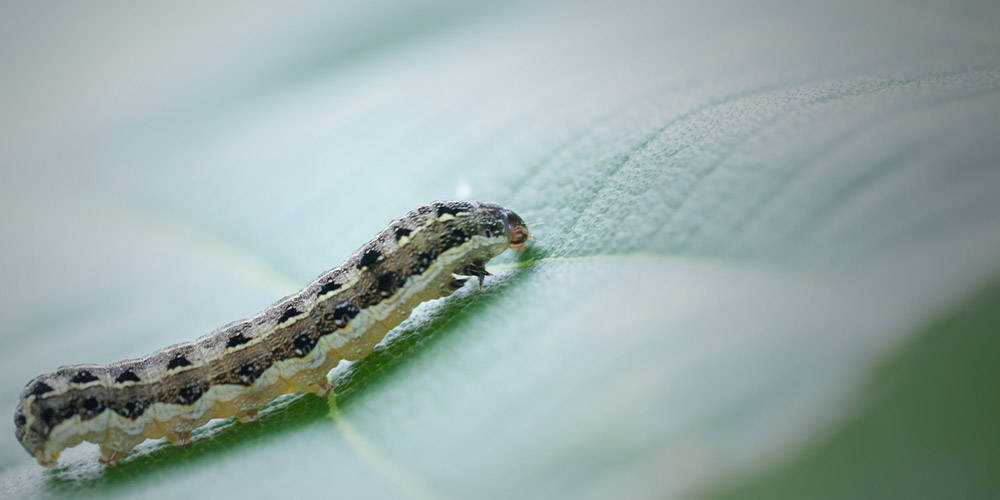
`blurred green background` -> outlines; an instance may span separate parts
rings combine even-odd
[[[336,397],[288,396],[270,405],[255,426],[215,421],[184,450],[149,440],[111,471],[98,466],[96,445],[67,450],[54,471],[38,467],[9,432],[0,432],[0,495],[19,497],[136,497],[545,498],[996,498],[1000,492],[1000,399],[997,394],[1000,311],[1000,12],[995,1],[877,2],[400,2],[207,5],[196,2],[0,5],[0,209],[0,277],[0,410],[11,417],[23,383],[60,365],[137,357],[255,313],[340,262],[393,218],[434,199],[472,198],[499,202],[522,214],[538,239],[527,251],[497,258],[482,292],[470,285],[451,298],[423,305],[367,359],[335,369]]]

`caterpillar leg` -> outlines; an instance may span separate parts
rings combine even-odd
[[[51,468],[56,466],[58,457],[61,451],[57,450],[46,453],[44,452],[36,452],[36,459],[39,464],[46,467]]]
[[[247,410],[236,416],[241,423],[245,425],[253,423],[259,421],[259,415],[257,409],[250,409],[252,410]]]
[[[482,285],[485,277],[493,275],[487,271],[485,267],[485,260],[477,260],[467,265],[459,271],[462,275],[473,276],[478,279],[479,289],[482,289]]]
[[[191,431],[178,431],[167,436],[167,438],[174,446],[179,448],[184,447],[188,445],[192,442],[191,435]]]
[[[460,278],[452,277],[445,285],[442,292],[444,296],[449,296],[455,291],[461,288],[467,282],[469,278]]]
[[[324,380],[320,382],[311,385],[306,388],[305,391],[315,394],[318,396],[325,398],[332,392],[333,386],[324,378]]]
[[[103,446],[100,447],[101,458],[99,458],[99,462],[109,468],[114,467],[117,463],[117,461],[124,457],[127,452]]]

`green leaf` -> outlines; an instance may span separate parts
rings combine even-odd
[[[143,444],[113,470],[100,467],[93,444],[67,450],[55,470],[42,470],[8,433],[0,436],[0,491],[16,496],[197,497],[334,495],[344,498],[656,498],[764,491],[811,496],[822,480],[798,487],[779,471],[796,471],[817,441],[845,439],[846,454],[872,455],[874,469],[905,453],[836,429],[878,404],[884,392],[868,382],[880,362],[998,276],[1000,195],[1000,46],[991,5],[916,6],[889,1],[823,4],[512,4],[486,11],[440,4],[371,6],[357,11],[318,5],[279,15],[250,7],[243,17],[184,9],[170,15],[201,22],[163,26],[154,7],[135,6],[65,28],[99,34],[74,38],[80,50],[47,52],[35,42],[67,21],[23,7],[9,8],[10,36],[13,97],[78,104],[12,120],[0,198],[4,288],[0,399],[11,414],[25,381],[60,365],[137,357],[254,313],[340,262],[399,214],[434,199],[469,198],[497,201],[522,214],[537,239],[526,251],[496,258],[483,291],[469,286],[447,299],[423,305],[367,358],[335,369],[336,397],[287,396],[270,405],[256,425],[215,421],[182,450],[156,440]],[[962,415],[979,412],[977,399],[943,399],[947,387],[933,394]],[[996,469],[997,455],[974,455],[977,466]],[[922,406],[911,401],[899,416],[917,421]],[[969,379],[989,398],[993,379]],[[96,71],[101,85],[73,86]],[[961,367],[965,350],[941,361]],[[774,478],[784,488],[764,489],[759,481]],[[954,420],[983,428],[987,419]],[[29,75],[51,75],[42,87]],[[901,426],[931,433],[938,427]]]
[[[1000,458],[1000,434],[994,425],[1000,418],[1000,402],[990,382],[1000,377],[1000,340],[995,333],[1000,317],[1000,287],[995,282],[986,291],[953,314],[933,324],[900,353],[881,366],[867,391],[878,397],[830,435],[811,444],[791,460],[743,483],[737,482],[726,491],[722,488],[716,498],[877,498],[926,497],[992,498],[1000,488],[1000,480],[993,471]]]

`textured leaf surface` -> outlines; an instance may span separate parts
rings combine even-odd
[[[8,434],[0,433],[0,491],[13,495],[150,497],[223,496],[242,490],[255,496],[660,498],[704,492],[771,466],[820,438],[879,396],[860,389],[876,364],[996,276],[1000,253],[1000,150],[1000,43],[997,8],[987,2],[940,5],[885,1],[874,3],[733,3],[516,4],[484,10],[434,3],[373,5],[361,11],[315,4],[281,16],[253,6],[236,19],[221,11],[171,10],[175,24],[162,24],[163,13],[131,6],[107,17],[61,17],[9,7],[3,61],[18,70],[2,103],[24,122],[5,119],[2,268],[0,403],[10,416],[24,381],[63,364],[116,361],[194,338],[230,320],[251,315],[341,261],[396,216],[433,199],[472,198],[498,201],[523,215],[539,240],[528,250],[496,259],[488,286],[423,306],[366,360],[337,367],[337,399],[292,396],[272,404],[256,426],[218,422],[184,450],[149,441],[112,471],[98,467],[93,445],[66,451],[58,470],[43,471]]]

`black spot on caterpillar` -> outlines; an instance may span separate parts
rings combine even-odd
[[[319,291],[319,295],[325,295],[329,293],[333,292],[339,289],[341,285],[331,280],[330,282],[324,283],[321,287]]]
[[[171,359],[168,363],[166,367],[168,370],[187,366],[191,366],[191,362],[182,354],[178,354]]]
[[[139,377],[130,369],[121,373],[114,381],[119,384],[127,382],[140,382]]]
[[[412,234],[412,230],[408,228],[404,227],[397,227],[394,231],[395,239],[398,241],[405,237],[407,237]]]
[[[176,401],[183,405],[190,405],[200,398],[204,391],[203,386],[207,386],[207,384],[197,381],[192,381],[181,387],[178,393]]]
[[[278,320],[279,325],[280,324],[285,322],[292,318],[301,314],[302,313],[292,306],[286,309]]]
[[[359,309],[352,303],[348,302],[343,303],[338,305],[332,314],[333,321],[336,327],[340,327],[344,326],[359,313]]]
[[[228,338],[226,346],[230,348],[239,346],[251,341],[241,333],[236,334]]]
[[[146,438],[166,437],[176,444],[187,443],[192,430],[215,418],[238,417],[247,422],[254,419],[259,408],[281,394],[303,391],[324,395],[331,389],[325,375],[342,359],[358,359],[367,355],[389,330],[401,322],[420,302],[447,296],[467,281],[452,275],[486,277],[485,262],[509,248],[522,248],[529,235],[523,220],[512,211],[490,202],[435,202],[413,210],[390,225],[337,268],[328,271],[298,292],[247,320],[232,323],[192,342],[170,346],[143,358],[127,360],[106,366],[76,365],[37,377],[26,385],[15,413],[15,437],[43,465],[54,466],[60,451],[86,440],[100,445],[102,463],[112,465]]]
[[[40,396],[53,390],[54,389],[44,382],[38,381],[30,391],[30,394],[34,396]]]
[[[318,339],[314,338],[307,333],[298,334],[293,341],[294,349],[295,352],[299,357],[304,356],[314,347]]]
[[[134,397],[124,397],[118,398],[110,403],[111,409],[116,413],[130,420],[135,420],[142,416],[151,403],[144,398]]]
[[[402,277],[398,274],[392,271],[386,271],[379,275],[377,282],[377,287],[382,297],[390,297],[397,289],[403,285]]]
[[[439,217],[446,214],[457,215],[463,211],[463,207],[458,204],[442,204],[437,207],[437,214]]]
[[[70,381],[77,384],[83,384],[99,380],[99,379],[90,372],[86,370],[81,370],[75,375],[73,377]]]
[[[92,396],[83,400],[81,404],[81,419],[87,420],[94,417],[104,410],[105,406],[103,402]]]
[[[360,269],[370,266],[376,263],[381,256],[381,254],[378,249],[372,248],[365,251],[357,266],[359,270]]]
[[[252,384],[263,372],[267,367],[267,361],[263,355],[262,357],[253,359],[243,364],[239,370],[239,379],[241,384],[248,386]]]

